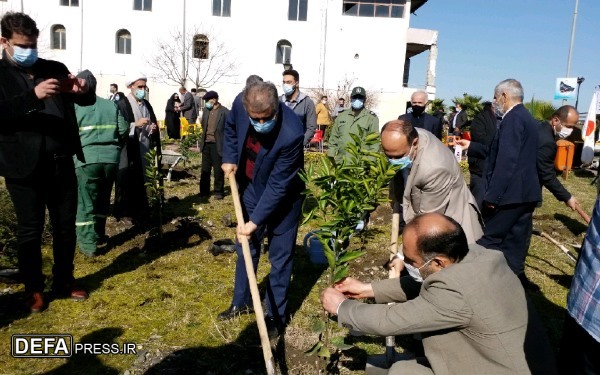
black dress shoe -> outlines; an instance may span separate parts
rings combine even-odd
[[[209,249],[210,252],[215,256],[223,253],[232,254],[230,253],[235,253],[235,244],[232,240],[228,239],[221,239],[223,240],[218,240],[213,243]]]
[[[228,309],[218,314],[218,319],[221,320],[228,320],[233,318],[242,314],[249,314],[254,312],[254,311],[253,307],[249,305],[237,306],[231,305]]]
[[[285,325],[274,318],[272,317],[267,316],[265,319],[266,326],[269,339],[275,339],[279,337],[284,334],[285,329]]]

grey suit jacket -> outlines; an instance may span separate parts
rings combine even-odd
[[[459,165],[453,153],[439,140],[431,133],[422,129],[416,129],[419,135],[417,154],[413,162],[403,195],[403,212],[404,220],[408,223],[417,215],[425,213],[438,212],[453,218],[461,225],[467,237],[468,243],[473,243],[483,235],[480,213],[475,199],[467,186]]]
[[[377,304],[366,304],[350,299],[343,302],[339,308],[338,322],[344,326],[366,333],[383,336],[422,333],[425,354],[435,374],[530,374],[525,354],[524,345],[528,322],[528,313],[525,293],[516,275],[510,270],[502,253],[472,244],[469,252],[463,260],[427,277],[419,290],[418,284],[409,277],[398,278],[379,281],[372,284]],[[397,374],[395,365],[389,374]],[[417,289],[420,295],[412,299]],[[402,302],[391,305],[387,302]]]
[[[189,121],[194,121],[197,117],[197,112],[196,107],[193,95],[189,92],[187,92],[183,95],[181,108],[182,116],[184,117]]]

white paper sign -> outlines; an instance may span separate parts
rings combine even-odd
[[[461,160],[463,148],[459,145],[457,143],[454,147],[455,157],[456,157],[458,162],[462,161]]]

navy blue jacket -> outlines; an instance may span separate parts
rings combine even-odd
[[[249,219],[258,226],[271,222],[277,226],[279,230],[284,231],[298,224],[298,214],[289,212],[287,208],[291,202],[301,198],[301,193],[304,189],[304,184],[297,173],[304,167],[304,159],[303,146],[304,132],[303,125],[293,111],[283,104],[279,103],[277,123],[270,133],[267,142],[261,141],[261,148],[256,159],[251,184],[257,200]],[[250,125],[249,117],[242,103],[240,94],[234,101],[225,123],[223,151],[223,163],[229,163],[238,165],[236,177],[241,190],[245,189],[248,185],[244,170],[240,166],[244,152],[244,148]]]
[[[549,123],[545,122],[539,126],[538,153],[538,157],[537,164],[539,180],[541,185],[546,187],[559,201],[566,202],[571,198],[571,194],[567,191],[558,179],[554,165],[554,163],[557,151],[557,147],[553,129]]]
[[[421,116],[423,119],[423,126],[420,126],[417,118],[415,118],[413,113],[409,113],[398,116],[398,119],[408,120],[414,127],[422,128],[430,132],[435,135],[438,139],[442,140],[442,123],[440,119],[424,112]]]
[[[499,206],[541,201],[541,190],[536,166],[538,146],[539,129],[540,123],[532,117],[530,113],[521,103],[511,109],[504,117],[491,147],[486,170],[486,190],[484,201]]]

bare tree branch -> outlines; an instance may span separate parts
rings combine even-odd
[[[185,31],[185,51],[183,42],[184,34],[182,30],[173,30],[167,38],[160,39],[156,41],[157,48],[155,53],[147,62],[154,70],[152,78],[160,82],[185,86],[186,82],[190,82],[197,88],[209,87],[218,82],[222,78],[236,76],[237,64],[230,50],[222,43],[211,30],[205,30],[201,27],[195,27]],[[194,57],[195,36],[205,36],[204,42],[208,42],[208,55],[206,59]]]

